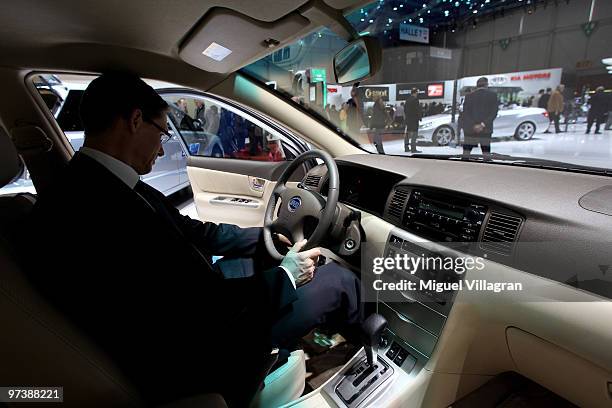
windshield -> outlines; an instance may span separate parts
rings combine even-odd
[[[246,67],[243,71],[276,89],[284,97],[305,108],[363,149],[371,153],[512,163],[567,169],[607,170],[611,167],[612,149],[610,126],[612,119],[612,52],[607,45],[607,35],[601,20],[612,16],[612,8],[601,6],[602,1],[563,2],[506,0],[458,1],[398,1],[380,0],[348,13],[346,17],[359,34],[377,37],[383,48],[382,67],[374,76],[357,84],[339,85],[335,83],[332,63],[334,55],[348,43],[334,32],[324,27]]]

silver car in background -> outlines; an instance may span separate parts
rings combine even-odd
[[[548,129],[549,123],[548,113],[545,109],[528,107],[517,107],[513,108],[500,108],[494,123],[492,138],[513,137],[518,140],[525,141],[532,139],[536,133],[543,133]],[[460,114],[456,114],[456,121],[452,124],[452,116],[449,109],[442,114],[423,117],[419,126],[419,139],[431,142],[435,145],[444,146],[448,145],[457,136],[458,121]]]

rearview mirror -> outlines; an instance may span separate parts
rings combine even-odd
[[[350,43],[335,55],[334,60],[334,70],[336,83],[341,84],[345,84],[365,79],[373,75],[378,71],[382,57],[382,50],[377,39],[372,37],[362,37]]]

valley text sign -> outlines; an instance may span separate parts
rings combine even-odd
[[[427,44],[429,43],[429,29],[425,27],[414,25],[400,23],[400,40],[403,40],[417,42]]]

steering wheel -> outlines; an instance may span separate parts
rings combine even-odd
[[[334,160],[328,153],[320,150],[310,150],[300,155],[290,163],[280,176],[268,202],[265,213],[264,222],[264,242],[267,250],[274,259],[280,260],[284,257],[275,247],[272,237],[272,232],[279,232],[289,237],[294,244],[304,238],[304,225],[306,218],[311,217],[318,219],[318,224],[308,240],[307,244],[304,249],[309,249],[317,246],[328,231],[335,213],[339,192],[339,176],[338,169]],[[319,157],[326,164],[329,183],[326,200],[319,193],[300,188],[290,188],[286,184],[293,173],[303,162]],[[279,197],[281,202],[278,214],[278,218],[274,220],[274,213]]]

